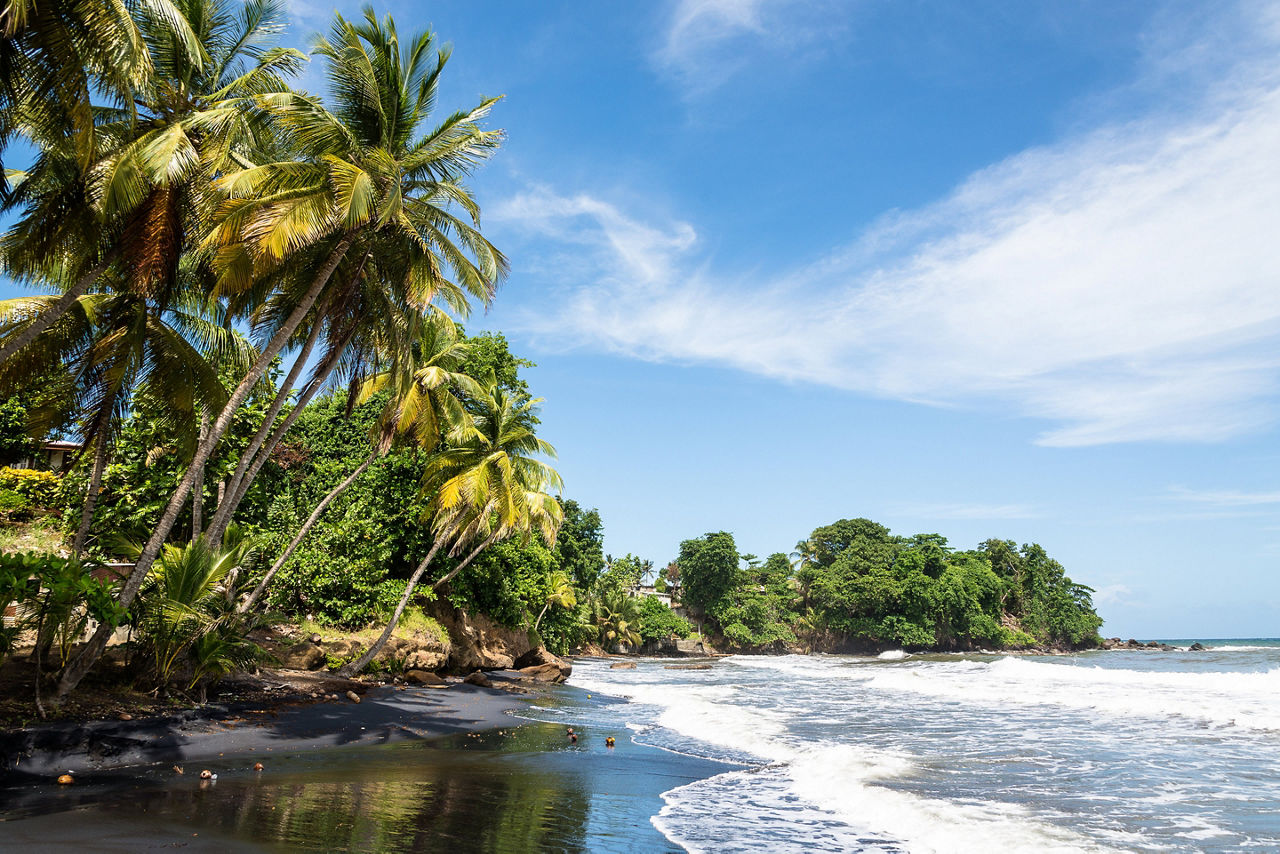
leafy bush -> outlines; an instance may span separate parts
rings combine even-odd
[[[153,661],[154,675],[162,690],[173,681],[185,659],[192,668],[187,690],[199,686],[202,698],[209,684],[234,668],[246,666],[261,657],[262,651],[245,637],[250,626],[234,609],[235,592],[231,570],[249,563],[255,545],[252,539],[239,536],[239,531],[229,530],[222,548],[211,548],[203,538],[182,546],[167,545],[137,600],[138,624]],[[228,584],[233,588],[228,596]]]
[[[51,472],[32,469],[19,469],[4,467],[0,469],[0,489],[12,490],[24,496],[33,504],[40,507],[52,507],[57,501],[61,478]]]
[[[12,604],[18,606],[28,625],[36,630],[39,647],[43,653],[56,648],[63,663],[67,659],[72,644],[82,635],[90,620],[116,627],[124,621],[125,613],[115,601],[112,582],[93,577],[94,564],[46,553],[27,552],[0,554],[0,611]],[[7,652],[22,625],[17,625],[0,638],[0,656]]]
[[[673,636],[682,639],[687,638],[691,631],[691,627],[686,619],[677,614],[656,597],[646,596],[641,599],[639,609],[640,635],[645,643],[665,640]]]
[[[25,517],[32,508],[32,502],[25,496],[13,490],[0,488],[0,517],[11,520]]]

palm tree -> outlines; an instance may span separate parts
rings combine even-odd
[[[398,302],[385,281],[394,277],[385,264],[367,254],[357,260],[346,259],[335,274],[335,281],[340,283],[333,297],[316,306],[315,317],[324,321],[315,324],[289,378],[283,384],[252,441],[226,485],[226,493],[211,524],[210,533],[216,536],[228,523],[266,462],[314,396],[341,376],[346,378],[352,399],[367,376],[378,374],[386,364],[410,365],[415,355],[424,352],[424,342],[417,338],[424,328],[428,333],[438,311],[430,306],[425,312]],[[321,357],[291,410],[281,419],[275,420],[296,378],[295,372],[323,328],[325,333]],[[427,342],[425,352],[432,352],[431,342]],[[266,314],[271,302],[259,314]]]
[[[80,419],[85,446],[94,448],[87,493],[71,551],[78,556],[83,553],[107,461],[109,447],[135,394],[143,395],[178,428],[189,423],[202,402],[218,406],[227,396],[219,380],[217,365],[237,367],[249,359],[246,342],[208,316],[203,305],[167,306],[123,290],[80,297],[74,309],[43,331],[29,358],[0,365],[0,391],[11,392],[60,368],[72,394],[57,401],[55,407],[34,412],[37,426]],[[24,302],[55,299],[27,297]]]
[[[391,393],[372,431],[373,449],[357,468],[323,498],[239,610],[248,611],[261,597],[270,583],[330,504],[358,478],[376,459],[397,443],[408,443],[424,451],[433,451],[444,437],[464,440],[471,422],[451,389],[471,382],[459,372],[466,350],[453,321],[441,313],[433,312],[416,344],[416,367],[410,371],[390,370],[378,374],[364,384],[356,403],[362,403],[391,386]]]
[[[343,668],[345,674],[360,672],[389,640],[425,571],[442,548],[451,544],[454,557],[470,546],[472,550],[448,573],[434,583],[433,589],[444,586],[496,540],[517,534],[529,538],[535,529],[552,545],[564,515],[560,503],[543,490],[562,487],[559,473],[534,455],[555,456],[554,447],[534,435],[538,398],[518,403],[491,378],[475,397],[474,428],[466,441],[455,447],[447,447],[435,454],[426,467],[424,481],[433,493],[429,506],[435,538],[431,549],[415,570],[391,618],[378,640],[356,661]]]
[[[593,610],[601,644],[607,649],[623,646],[638,647],[643,641],[637,630],[640,621],[639,600],[621,591],[609,591],[595,600]]]
[[[499,145],[500,132],[482,130],[478,124],[495,101],[489,98],[472,111],[455,113],[426,135],[420,132],[434,105],[438,80],[449,54],[442,50],[430,61],[431,36],[423,33],[402,51],[391,19],[379,22],[370,10],[358,26],[336,15],[330,39],[320,39],[315,52],[325,59],[336,107],[332,113],[314,96],[281,92],[254,95],[254,105],[273,119],[278,133],[301,151],[301,159],[270,162],[228,175],[218,184],[230,196],[204,246],[214,253],[221,291],[236,292],[289,263],[310,259],[309,275],[296,283],[297,299],[276,324],[257,361],[237,386],[205,437],[120,593],[120,603],[129,605],[172,529],[202,467],[229,426],[235,412],[313,310],[345,256],[379,258],[399,276],[382,280],[400,289],[396,300],[421,310],[438,297],[465,314],[471,297],[489,301],[507,262],[478,231],[479,208],[459,181]],[[99,658],[108,636],[99,630],[64,673],[57,692],[64,698]],[[472,225],[450,212],[461,207]],[[238,102],[225,116],[230,121],[241,107]]]
[[[810,589],[813,583],[818,561],[818,546],[811,537],[797,543],[795,549],[790,555],[802,603],[802,610],[808,611],[810,602]]]
[[[253,0],[240,6],[227,0],[166,0],[162,3],[144,3],[139,15],[139,29],[148,51],[150,73],[132,89],[128,109],[98,109],[88,170],[82,168],[83,153],[70,142],[61,139],[44,146],[33,169],[21,179],[6,209],[22,209],[23,217],[5,237],[5,267],[12,276],[33,283],[47,283],[52,268],[66,271],[56,278],[67,283],[62,296],[37,315],[9,316],[14,326],[0,344],[0,363],[29,346],[41,330],[68,310],[72,302],[95,286],[112,266],[122,285],[143,296],[170,287],[178,272],[179,259],[203,237],[214,202],[214,178],[272,146],[259,111],[251,109],[247,97],[285,88],[284,80],[306,58],[295,50],[267,47],[285,16],[284,5],[273,0]]]
[[[132,3],[121,0],[7,0],[0,8],[0,146],[16,131],[25,134],[39,146],[63,138],[73,145],[82,169],[90,162],[95,128],[91,96],[102,95],[119,105],[128,104],[134,89],[145,84],[152,70],[149,52],[132,13],[169,20],[182,46],[198,57],[198,43],[168,0],[144,0]]]
[[[567,573],[557,570],[548,577],[548,591],[545,604],[534,624],[534,632],[538,630],[541,620],[552,605],[568,609],[576,608],[577,602],[576,593]]]
[[[224,590],[235,568],[247,563],[256,546],[255,541],[233,528],[220,548],[214,548],[202,537],[180,546],[168,545],[140,598],[140,619],[146,641],[153,656],[156,677],[162,689],[170,682],[183,653],[191,653],[196,667],[193,685],[237,651],[247,655],[253,648],[237,642],[231,629],[238,619],[227,607]]]

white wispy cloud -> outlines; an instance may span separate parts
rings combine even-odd
[[[1192,105],[1112,124],[1010,158],[971,176],[949,196],[923,209],[889,216],[851,243],[774,275],[716,269],[693,224],[631,214],[621,205],[589,194],[563,195],[548,186],[533,187],[499,207],[498,217],[538,238],[521,252],[557,275],[559,309],[527,316],[524,327],[551,342],[604,349],[647,359],[720,363],[774,378],[813,382],[892,399],[1009,410],[1054,424],[1038,440],[1045,445],[1075,446],[1139,440],[1217,441],[1272,423],[1280,374],[1280,157],[1280,70],[1272,60],[1279,41],[1274,5],[1252,17],[1247,41],[1233,30],[1215,47],[1241,56],[1266,41],[1268,61],[1227,63]],[[1173,59],[1155,57],[1151,65],[1166,75]],[[1208,48],[1182,44],[1177,50],[1193,55]]]
[[[1170,491],[1170,497],[1178,500],[1219,507],[1253,507],[1280,504],[1280,491],[1251,492],[1234,490],[1196,490],[1183,487],[1172,487]]]
[[[1126,585],[1117,583],[1104,586],[1095,590],[1092,596],[1092,600],[1095,605],[1117,604],[1126,600],[1132,593],[1131,589]]]
[[[658,68],[677,77],[688,93],[695,96],[719,87],[749,62],[752,55],[793,56],[800,49],[822,39],[828,39],[841,30],[839,4],[831,4],[824,0],[676,0],[667,7],[663,36],[652,57]]]

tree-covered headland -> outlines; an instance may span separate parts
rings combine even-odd
[[[972,550],[956,551],[938,534],[895,536],[885,527],[866,519],[846,519],[816,529],[789,554],[777,553],[764,560],[738,553],[731,533],[718,532],[682,542],[676,564],[682,601],[703,624],[704,633],[719,637],[731,649],[777,650],[796,647],[821,651],[861,651],[894,648],[948,650],[1051,648],[1076,649],[1097,646],[1102,621],[1093,608],[1090,588],[1073,582],[1042,547],[991,538]]]

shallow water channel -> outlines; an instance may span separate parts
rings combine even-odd
[[[717,765],[634,744],[619,731],[616,749],[604,747],[605,734],[583,729],[577,744],[568,742],[563,725],[514,721],[510,729],[374,747],[334,748],[291,754],[225,756],[201,764],[217,774],[216,782],[200,781],[193,766],[179,776],[171,766],[150,766],[84,775],[73,789],[36,785],[0,791],[0,850],[141,851],[179,846],[185,850],[250,851],[679,851],[649,823],[662,804],[660,793],[724,769]],[[251,769],[258,759],[268,766],[260,773]]]

